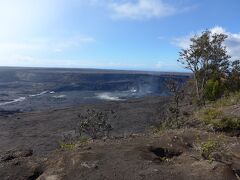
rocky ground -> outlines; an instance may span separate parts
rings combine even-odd
[[[180,130],[170,130],[162,133],[149,136],[144,136],[136,134],[126,138],[116,139],[98,140],[84,144],[76,144],[74,148],[66,150],[57,150],[47,155],[37,156],[33,156],[30,150],[8,152],[2,155],[0,169],[0,179],[36,179],[40,180],[83,179],[152,179],[180,180],[193,179],[207,179],[230,180],[239,179],[240,173],[240,142],[238,138],[225,136],[218,133],[212,133],[201,131],[194,129],[182,129]],[[201,154],[201,144],[210,140],[210,139],[218,141],[221,145],[216,149],[210,153],[215,160],[207,160]]]
[[[127,102],[109,103],[99,105],[50,110],[46,112],[38,112],[8,115],[1,118],[0,135],[1,140],[0,169],[0,180],[62,180],[95,179],[99,180],[104,179],[108,180],[118,179],[122,180],[143,179],[149,180],[153,179],[178,180],[236,180],[240,180],[240,140],[238,136],[223,132],[213,130],[211,125],[206,125],[197,119],[196,114],[191,115],[188,122],[180,129],[172,130],[163,129],[155,131],[150,127],[159,123],[161,116],[161,111],[165,109],[166,100],[154,97],[150,97],[145,99],[132,100]],[[110,138],[103,138],[98,140],[82,139],[70,144],[64,144],[60,147],[58,142],[61,137],[63,132],[72,132],[75,128],[79,113],[93,107],[101,111],[108,110],[115,110],[118,118],[110,120],[114,128]],[[239,114],[236,105],[221,109],[235,115]],[[190,110],[186,106],[184,110]]]
[[[3,113],[0,117],[0,152],[18,148],[29,148],[33,149],[34,153],[41,154],[54,150],[59,147],[59,141],[63,141],[63,136],[76,136],[75,130],[77,129],[77,125],[80,119],[78,116],[83,113],[88,109],[92,109],[100,111],[112,111],[116,112],[116,118],[110,118],[109,121],[113,127],[113,131],[111,132],[111,136],[125,136],[134,133],[145,133],[152,130],[150,128],[159,122],[159,112],[163,111],[166,100],[160,97],[149,97],[145,98],[118,102],[108,102],[91,105],[82,106],[59,109],[52,109],[45,111],[9,114]]]

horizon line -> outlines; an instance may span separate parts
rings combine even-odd
[[[98,71],[96,70],[103,71],[113,71],[130,72],[147,73],[162,73],[166,74],[171,73],[188,74],[192,74],[191,72],[181,71],[176,71],[154,70],[145,70],[123,69],[105,68],[94,68],[74,67],[56,67],[52,66],[48,67],[40,66],[1,66],[0,64],[0,68],[15,68],[32,69],[62,69],[83,70],[93,70]]]

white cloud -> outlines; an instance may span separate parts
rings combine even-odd
[[[169,4],[163,3],[162,0],[138,0],[135,2],[126,2],[126,1],[121,3],[119,2],[111,2],[109,6],[113,13],[113,17],[116,18],[124,18],[137,19],[141,19],[156,18],[163,17],[175,14],[177,11],[177,9],[173,6]]]
[[[160,18],[173,15],[179,13],[183,12],[188,11],[196,7],[197,6],[187,6],[186,3],[175,1],[175,3],[168,3],[167,0],[117,0],[119,1],[113,0],[89,0],[89,4],[92,5],[96,6],[100,6],[109,10],[111,14],[111,17],[115,19],[127,19],[138,20],[145,19]]]
[[[216,26],[214,27],[209,30],[213,33],[223,33],[229,36],[228,37],[227,40],[226,38],[225,44],[230,55],[235,59],[240,58],[240,32],[236,33],[229,32],[222,27],[218,26]],[[190,38],[194,36],[194,34],[199,34],[203,31],[202,30],[195,33],[190,33],[189,35],[182,37],[172,39],[172,41],[171,43],[178,47],[185,49],[188,48],[191,42],[190,43]]]
[[[190,39],[192,36],[193,35],[189,35],[187,36],[175,38],[172,39],[171,43],[176,46],[182,49],[184,49],[188,48],[191,42],[190,43]]]
[[[213,34],[217,33],[218,34],[222,33],[226,33],[225,29],[224,28],[219,26],[216,26],[210,29],[210,30]]]

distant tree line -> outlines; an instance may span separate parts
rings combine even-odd
[[[221,33],[217,34],[207,30],[207,31],[202,32],[202,34],[198,36],[197,35],[190,39],[191,43],[188,49],[182,49],[180,53],[180,57],[178,61],[183,64],[186,69],[192,71],[194,84],[195,94],[196,100],[199,105],[204,105],[207,99],[213,101],[219,98],[228,93],[238,91],[240,90],[240,60],[233,60],[229,54],[228,54],[226,46],[225,47],[224,42],[228,36]]]

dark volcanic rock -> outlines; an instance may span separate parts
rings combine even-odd
[[[0,162],[5,162],[10,161],[17,158],[26,157],[32,156],[33,152],[34,151],[30,149],[26,149],[24,150],[11,150],[1,154],[0,157]]]
[[[15,149],[17,150],[11,150],[1,154],[0,161],[0,179],[3,180],[34,180],[38,178],[42,173],[43,172],[39,162],[34,159],[31,159],[33,152],[31,149],[19,150]]]
[[[117,118],[109,119],[109,122],[113,128],[110,135],[113,136],[122,136],[135,133],[145,133],[151,130],[151,126],[153,126],[161,120],[158,115],[159,111],[163,111],[166,103],[166,99],[162,97],[146,97],[146,98],[131,100],[120,102],[110,102],[100,103],[93,105],[80,106],[76,107],[59,109],[51,109],[47,111],[15,114],[8,117],[0,117],[0,152],[18,148],[31,148],[37,153],[43,153],[51,151],[59,147],[59,141],[62,141],[63,134],[74,134],[80,121],[79,114],[86,112],[87,109],[93,109],[99,111],[109,111],[113,110],[116,114]]]
[[[5,110],[0,110],[0,116],[2,116],[6,117],[10,115],[15,115],[13,114],[21,113],[21,111],[19,110],[13,110],[9,111]]]
[[[226,137],[230,143],[229,146],[230,151],[233,153],[228,160],[230,164],[216,161],[210,162],[206,160],[192,157],[201,157],[200,152],[196,149],[186,146],[187,143],[195,144],[195,135],[198,134],[203,140],[217,135],[192,129],[184,130],[168,131],[156,136],[140,136],[118,139],[106,139],[105,141],[99,140],[94,141],[85,146],[77,146],[78,148],[66,151],[62,150],[56,151],[42,157],[35,157],[17,158],[11,161],[5,162],[0,165],[0,179],[7,180],[32,180],[30,179],[44,180],[110,180],[114,179],[119,180],[160,180],[232,180],[236,180],[239,172],[239,143],[236,143],[234,139],[230,137]],[[159,161],[154,160],[159,157],[167,157]],[[90,146],[92,148],[86,148]]]
[[[2,164],[0,164],[0,179],[3,180],[36,180],[43,172],[42,167],[36,162],[29,159],[27,160],[19,160],[15,159],[14,161]]]

